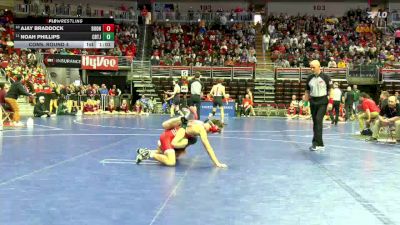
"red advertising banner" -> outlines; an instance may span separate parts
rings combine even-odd
[[[81,65],[83,66],[80,68],[87,70],[114,70],[114,71],[118,70],[118,57],[112,56],[101,56],[87,55],[83,55]]]

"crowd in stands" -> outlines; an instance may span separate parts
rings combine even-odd
[[[38,66],[36,56],[34,50],[18,49],[14,48],[13,38],[14,34],[13,23],[14,18],[11,11],[7,10],[8,11],[2,11],[0,18],[0,30],[1,34],[0,51],[1,72],[10,80],[15,80],[16,76],[21,75],[25,77],[23,83],[31,92],[33,89],[33,84],[43,84],[46,82],[45,75],[42,68]]]
[[[257,61],[255,55],[255,38],[256,32],[255,27],[247,24],[237,23],[230,25],[221,25],[207,26],[202,21],[197,25],[188,25],[172,24],[168,23],[164,25],[154,25],[152,44],[153,52],[151,59],[152,65],[200,66],[253,66]]]
[[[175,7],[166,7],[163,9],[155,9],[155,18],[158,20],[182,20],[193,21],[204,20],[225,23],[229,20],[238,21],[251,21],[255,13],[254,6],[250,5],[248,9],[246,9],[239,7],[234,8],[236,9],[226,10],[221,8],[216,10],[212,10],[212,7],[202,6],[201,9],[195,10],[191,7],[187,12],[181,12],[178,7],[174,8]]]
[[[274,15],[267,17],[266,25],[263,29],[263,45],[266,50],[270,50],[272,53],[271,59],[280,67],[308,67],[311,60],[318,59],[323,67],[336,67],[343,68],[347,66],[351,68],[358,65],[376,65],[388,68],[396,67],[400,67],[400,46],[395,44],[394,35],[382,33],[368,17],[367,10],[356,9],[348,11],[346,16],[334,18],[336,17],[310,16],[306,15],[300,16]]]
[[[17,12],[24,13],[31,15],[55,16],[56,15],[60,16],[95,17],[100,17],[111,16],[116,19],[128,20],[137,20],[137,10],[133,7],[129,7],[124,4],[120,5],[116,5],[108,10],[104,9],[100,9],[97,7],[92,8],[92,7],[89,3],[85,4],[81,4],[73,5],[69,3],[53,3],[52,0],[24,0],[24,4],[19,4],[17,8],[16,7]]]

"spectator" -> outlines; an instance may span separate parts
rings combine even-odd
[[[9,85],[7,84],[4,83],[0,84],[0,103],[3,108],[7,107],[6,106],[5,97],[9,89]]]
[[[333,86],[333,108],[330,112],[331,125],[332,124],[337,125],[339,118],[340,110],[339,112],[342,97],[342,93],[337,82],[335,82]],[[335,111],[335,119],[333,116],[333,111]]]
[[[347,89],[347,91],[344,96],[345,102],[345,120],[346,122],[349,118],[353,118],[353,114],[354,110],[353,108],[354,100],[354,92],[352,90],[351,86],[348,86]]]
[[[244,111],[244,115],[248,117],[250,116],[250,113],[253,109],[253,103],[249,95],[247,94],[246,94],[244,99],[242,101]]]
[[[263,51],[264,53],[268,51],[269,50],[270,36],[268,33],[265,33],[263,36],[262,42],[263,44]]]
[[[149,99],[144,96],[146,95],[142,95],[140,99],[140,102],[142,106],[142,110],[145,112],[147,112],[149,108]]]
[[[144,114],[143,109],[143,105],[139,102],[141,101],[137,100],[134,106],[134,112],[136,115],[140,115]]]
[[[395,96],[397,99],[398,104],[400,101],[400,96],[398,91],[395,92]]]
[[[115,103],[113,98],[110,98],[109,101],[108,105],[105,112],[103,113],[110,114],[115,114],[117,113]]]
[[[299,103],[296,98],[298,97],[296,95],[292,95],[292,99],[289,106],[287,113],[287,117],[290,119],[296,118],[299,115],[297,115],[299,111]]]
[[[17,102],[19,95],[33,96],[33,95],[27,92],[21,83],[24,79],[22,75],[17,75],[16,80],[11,86],[9,90],[6,95],[5,100],[6,102],[10,107],[13,112],[13,125],[16,126],[23,126],[23,125],[20,121],[19,106]]]
[[[328,64],[328,68],[337,68],[338,67],[333,57],[331,57],[329,63]]]
[[[299,118],[308,119],[312,118],[311,117],[310,103],[306,96],[304,95],[303,94],[302,99],[299,103],[299,107],[300,109],[299,114]]]
[[[398,28],[397,30],[396,28],[395,35],[395,43],[396,45],[400,45],[400,28]]]
[[[386,107],[388,103],[388,99],[390,95],[389,94],[387,91],[382,91],[380,95],[379,103],[379,107],[381,110]]]
[[[370,99],[369,95],[365,93],[361,93],[359,98],[363,112],[358,116],[359,122],[360,133],[362,134],[366,125],[367,128],[369,128],[372,121],[374,119],[378,118],[380,110],[378,106],[376,104],[372,99]]]
[[[337,65],[337,68],[346,68],[346,63],[342,58],[340,59],[339,60],[339,61]]]
[[[379,133],[380,127],[392,126],[395,128],[396,136],[396,140],[400,142],[400,107],[399,103],[396,102],[396,97],[391,95],[388,99],[388,103],[381,111],[379,115],[377,120],[376,120],[372,129],[372,136],[371,140],[377,140],[379,137]]]

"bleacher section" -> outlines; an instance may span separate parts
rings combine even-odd
[[[236,99],[240,96],[244,97],[246,94],[246,89],[250,87],[250,90],[254,92],[254,83],[253,79],[239,79],[241,80],[235,79],[234,80],[228,79],[222,79],[224,80],[223,84],[226,88],[226,93],[230,95],[231,98]],[[174,79],[171,77],[153,77],[152,82],[157,94],[163,100],[165,91],[172,91],[173,89],[172,80]],[[202,78],[201,80],[204,86],[204,90],[203,88],[204,95],[208,94],[211,90],[212,86],[215,84],[217,79],[207,78]],[[184,98],[184,94],[182,92],[180,97]]]

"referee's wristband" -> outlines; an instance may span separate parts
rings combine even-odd
[[[333,98],[329,98],[329,104],[333,104],[334,100],[333,102]]]

